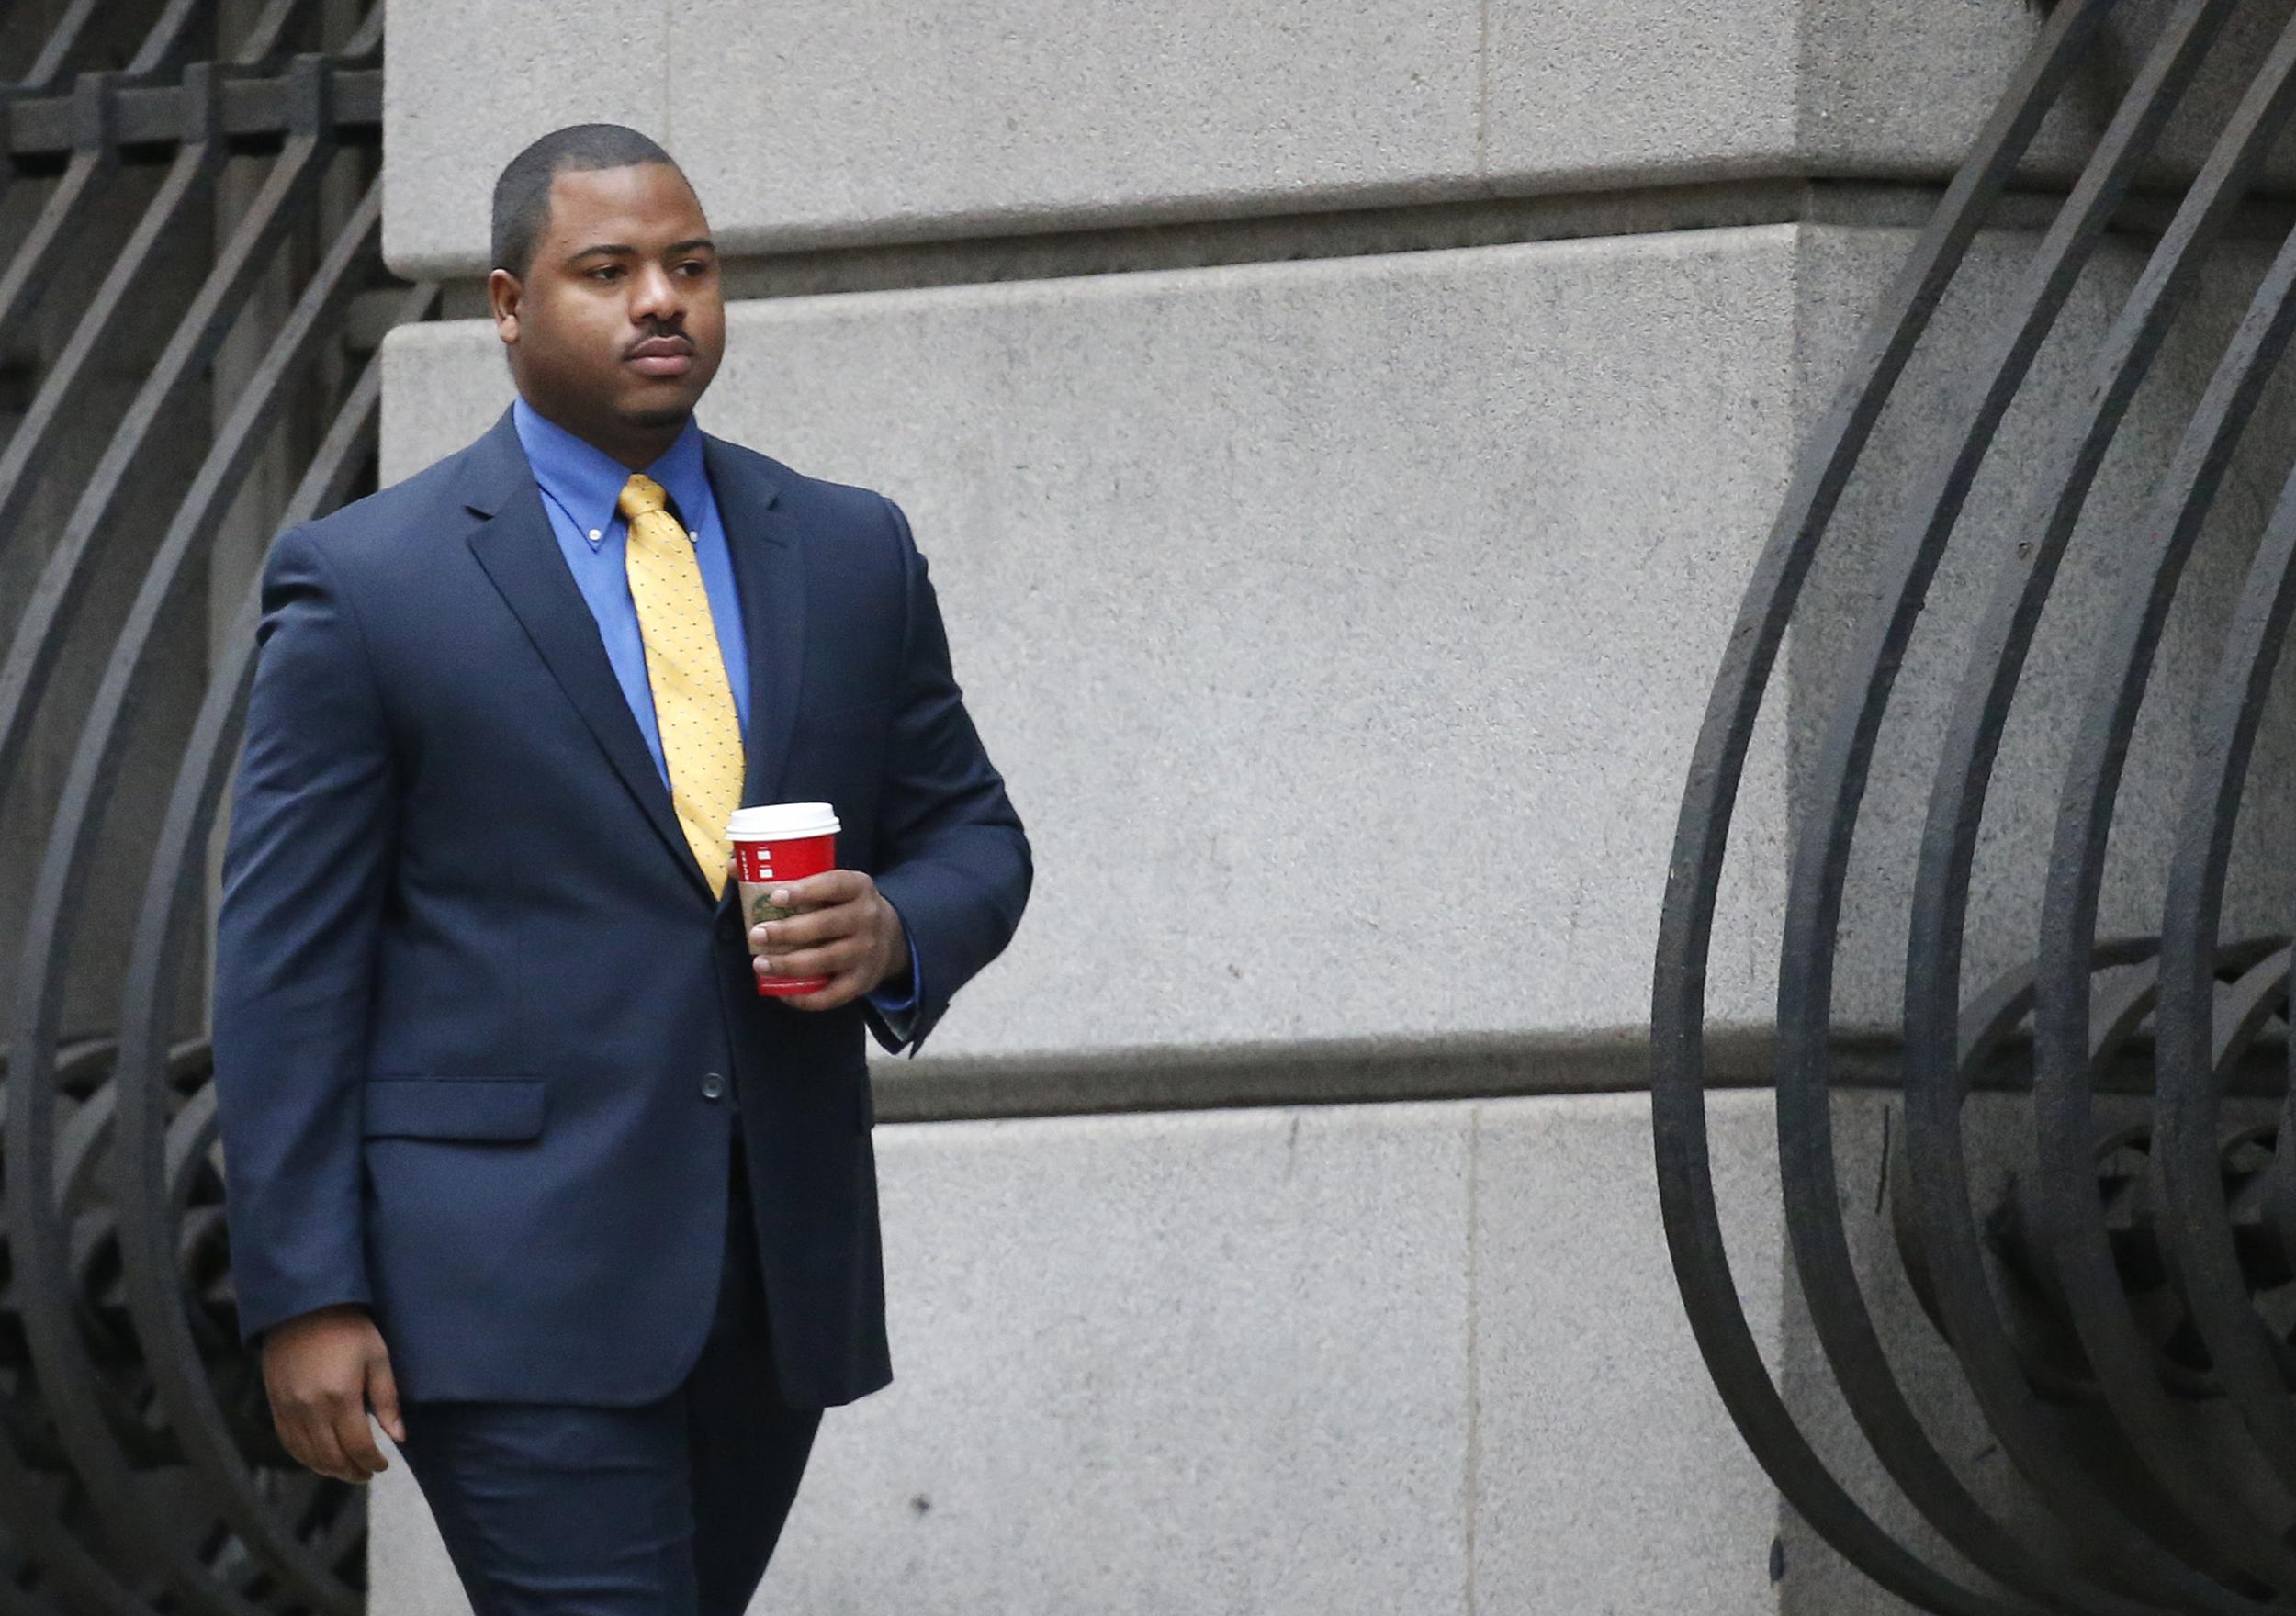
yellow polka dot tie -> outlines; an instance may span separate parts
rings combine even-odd
[[[637,616],[675,813],[713,892],[722,896],[730,848],[724,828],[739,802],[745,773],[738,719],[698,560],[687,533],[669,512],[662,487],[642,474],[632,474],[617,499],[627,522],[626,573]]]

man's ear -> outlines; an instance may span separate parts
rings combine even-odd
[[[507,344],[515,344],[518,340],[520,312],[523,306],[523,286],[519,278],[498,267],[490,273],[487,285],[490,309],[501,341]]]

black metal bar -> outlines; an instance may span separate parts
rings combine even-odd
[[[1978,814],[2024,653],[2045,592],[2092,477],[2165,331],[2178,293],[2197,272],[2202,251],[2243,197],[2257,163],[2295,105],[2289,74],[2296,63],[2296,31],[2270,61],[2198,181],[2102,353],[2056,462],[2041,477],[2016,531],[2037,534],[2010,562],[1977,642],[1938,768],[1913,902],[1907,988],[1908,1147],[1923,1153],[1925,1168],[1953,1176],[1929,1185],[1923,1206],[1935,1232],[1942,1239],[1946,1201],[1960,1191],[1955,1101],[1947,1091],[1953,1057],[1951,1028],[1958,1019],[1959,950]],[[2166,1525],[2178,1532],[2196,1524],[2220,1554],[2282,1588],[2296,1587],[2296,1555],[2290,1554],[2279,1532],[2189,1467],[2163,1464],[2158,1422],[2139,1418],[2130,1431],[2184,1507]],[[1996,1431],[2008,1437],[2018,1388],[1987,1380],[1975,1382]],[[2044,1445],[2019,1442],[2019,1462],[2077,1486],[2078,1469],[2049,1463]],[[2059,1170],[2067,1175],[2091,1137],[2086,1132],[2058,1141]],[[1961,1294],[1974,1305],[1984,1288],[1975,1274],[1964,1273]],[[2091,1520],[2091,1541],[2111,1541],[2107,1521]],[[1974,1229],[1956,1248],[1974,1264]],[[2093,1195],[2093,1178],[2083,1173],[2084,1190]]]
[[[2116,537],[2138,553],[2100,641],[2060,794],[2037,960],[1964,1004],[1961,983],[1977,840],[2021,676],[2073,531],[2162,343],[2296,112],[2296,21],[2266,51],[2231,65],[2246,81],[2122,309],[2067,389],[2044,451],[2019,467],[2014,554],[1998,557],[1942,733],[1910,897],[1904,993],[1905,1125],[1886,1169],[1892,1224],[1913,1293],[1952,1352],[1994,1437],[2078,1550],[2045,1559],[1963,1484],[1899,1384],[1854,1262],[1834,1156],[1832,996],[1851,850],[1900,664],[1976,476],[2112,215],[2224,30],[2231,6],[2191,0],[2172,12],[2024,276],[1984,361],[1951,377],[1953,427],[1914,468],[1902,522],[1874,569],[1882,585],[1796,779],[1778,984],[1778,1131],[1785,1228],[1811,1326],[1874,1457],[1910,1503],[2006,1596],[1964,1588],[1884,1534],[1813,1456],[1758,1357],[1723,1254],[1705,1139],[1705,967],[1738,784],[1784,634],[1840,496],[1983,219],[1969,204],[2017,162],[2001,131],[2033,103],[2036,64],[2065,38],[2046,32],[1870,325],[1834,409],[1806,445],[1728,645],[1688,775],[1653,975],[1654,1139],[1670,1246],[1693,1325],[1727,1405],[1792,1506],[1851,1561],[1922,1608],[2215,1610],[2287,1609],[2296,1599],[2296,1352],[2257,1299],[2296,1281],[2296,1097],[2288,939],[2219,940],[2235,820],[2279,645],[2296,618],[2296,475],[2265,533],[2198,728],[2199,752],[2173,848],[2161,938],[2097,939],[2098,903],[2124,763],[2179,578],[2296,332],[2296,234],[2279,246],[2139,523]],[[2011,1173],[1989,1210],[1973,1187],[1966,1104],[1977,1074],[2014,1105],[2021,1027],[2032,1017],[2033,1173]],[[2279,1062],[2279,1120],[2225,1124],[2220,1099],[2268,1039]],[[2094,1099],[2149,1050],[2156,1077],[2153,1122],[2101,1130]],[[2255,1461],[2221,1451],[2237,1428],[2191,1419],[2192,1399],[2228,1401],[2240,1412]]]
[[[313,33],[314,0],[268,0],[224,66],[184,60],[211,18],[213,0],[166,0],[126,72],[58,82],[70,53],[51,35],[46,79],[0,88],[0,178],[53,175],[32,232],[0,264],[0,320],[18,321],[38,307],[62,255],[129,165],[162,159],[168,168],[0,453],[0,546],[25,546],[40,568],[0,664],[0,791],[8,787],[65,641],[98,578],[130,572],[140,585],[80,731],[31,896],[27,929],[0,1099],[7,1192],[0,1200],[0,1259],[9,1275],[0,1331],[0,1616],[185,1610],[219,1616],[354,1615],[364,1589],[365,1492],[307,1471],[279,1446],[255,1361],[239,1345],[226,1262],[210,1058],[205,1040],[173,1037],[171,995],[205,943],[197,930],[207,836],[216,818],[253,659],[253,578],[234,645],[213,674],[167,822],[146,898],[167,914],[160,936],[136,937],[123,990],[123,1038],[68,1033],[57,1022],[97,838],[145,697],[184,674],[155,656],[256,456],[332,370],[317,363],[343,342],[353,301],[379,283],[379,187],[363,152],[379,137],[381,6],[371,6],[337,56],[276,57]],[[324,173],[341,163],[366,178],[366,193],[301,283],[163,533],[144,523],[126,498],[145,462],[197,409],[207,367],[264,275],[285,257]],[[125,309],[149,323],[156,306],[174,325],[59,530],[33,533],[21,519],[68,432],[84,429],[84,397]],[[354,377],[285,514],[291,522],[343,499],[371,475],[379,365],[371,359]],[[257,193],[218,251],[204,208],[231,153],[272,157]],[[167,301],[183,263],[208,265],[180,315]],[[435,314],[436,287],[406,290],[400,318]],[[62,23],[83,30],[96,12],[82,5]]]
[[[0,331],[29,316],[89,213],[106,194],[107,182],[129,144],[148,152],[178,138],[192,141],[209,134],[214,114],[202,85],[126,86],[123,75],[89,74],[70,92],[35,99],[0,92],[0,150],[31,172],[62,159],[62,171],[38,218],[0,271]],[[221,90],[221,132],[227,152],[250,148],[250,134],[284,135],[291,107],[290,73],[267,78],[224,82]],[[379,137],[380,70],[336,72],[332,91],[338,130]],[[240,41],[234,63],[252,69],[270,60],[296,13],[310,0],[274,0]],[[191,14],[178,8],[147,39],[141,57],[152,54],[155,41],[171,46]],[[59,23],[57,39],[85,22],[85,5]],[[26,140],[26,131],[45,125],[51,139]],[[50,54],[62,58],[52,39]]]
[[[2291,24],[2268,58],[2193,184],[2122,314],[2105,339],[2043,471],[2035,477],[2014,530],[2031,536],[2002,561],[1995,592],[1975,636],[1936,770],[1914,891],[1906,993],[1909,1105],[1916,1089],[1937,1083],[1958,1013],[1961,943],[1982,807],[2022,665],[2057,567],[2123,415],[2151,365],[2181,297],[2196,283],[2208,248],[2237,210],[2275,140],[2296,114],[2296,24]],[[2108,1383],[2128,1434],[2219,1554],[2278,1588],[2296,1591],[2296,1557],[2283,1536],[2294,1507],[2285,1496],[2271,1498],[2262,1520],[2239,1497],[2171,1458],[2157,1398],[2124,1382],[2109,1358]],[[2069,1170],[2074,1140],[2057,1145],[2062,1172]]]
[[[216,1584],[197,1558],[183,1553],[118,1444],[94,1358],[79,1327],[78,1290],[71,1267],[67,1205],[55,1191],[58,1094],[48,1060],[57,1035],[62,964],[67,960],[79,868],[45,866],[36,894],[13,1018],[12,1128],[6,1140],[11,1247],[25,1331],[60,1440],[106,1525],[107,1535],[169,1577],[194,1608],[222,1616],[256,1616],[257,1607]],[[121,528],[109,520],[141,449],[209,359],[332,153],[332,125],[323,109],[325,74],[317,58],[298,62],[303,107],[294,134],[113,436],[81,499],[58,535],[0,669],[0,735],[19,733],[36,708],[76,610]],[[85,803],[53,821],[68,848],[100,816],[109,780],[102,771],[74,782]],[[98,698],[119,699],[108,676]]]
[[[192,727],[157,836],[125,980],[120,1018],[118,1157],[126,1183],[175,1182],[184,1150],[174,1141],[187,1125],[211,1134],[214,1091],[209,1083],[185,1096],[174,1120],[169,1117],[170,1090],[157,1076],[189,921],[201,915],[206,876],[205,853],[228,783],[256,661],[255,627],[260,616],[260,581],[251,578]],[[277,1510],[278,1475],[307,1476],[284,1456],[263,1481],[246,1457],[275,1446],[264,1415],[260,1386],[239,1387],[248,1409],[235,1408],[211,1368],[239,1357],[235,1329],[227,1321],[208,1321],[186,1294],[178,1268],[180,1198],[133,1196],[121,1238],[128,1294],[159,1398],[186,1453],[219,1491],[219,1504],[234,1521],[246,1510]],[[290,526],[336,503],[375,440],[381,363],[371,360],[346,398],[282,520]],[[401,311],[407,320],[426,318],[436,309],[436,286],[413,287]],[[362,1490],[324,1481],[347,1513],[364,1502]]]
[[[28,601],[0,670],[0,778],[12,772],[28,720],[62,648],[62,634],[94,575],[88,554],[111,535],[105,520],[121,493],[129,472],[176,392],[197,378],[294,217],[292,209],[314,185],[332,145],[332,126],[322,112],[328,77],[324,62],[308,57],[298,63],[307,107],[306,131],[296,136],[198,293],[98,464]],[[37,453],[62,411],[39,410],[66,371],[62,360],[33,407],[45,430],[36,434],[29,416],[0,455],[0,529],[6,528],[28,489]],[[99,298],[74,336],[79,362],[70,379],[79,379],[101,337],[88,329],[98,313],[110,318],[128,282],[149,264],[163,231],[138,231],[143,252],[125,255],[106,287],[118,295]],[[181,207],[181,196],[169,195],[152,208],[173,221]],[[212,179],[213,152],[191,162],[190,170]]]
[[[1877,1456],[1916,1505],[1985,1569],[2032,1593],[2102,1610],[2104,1596],[2039,1563],[1970,1494],[1927,1434],[1899,1387],[1866,1312],[1836,1196],[1828,1072],[1832,962],[1852,834],[1896,670],[1951,534],[1997,431],[2111,215],[2183,92],[2194,80],[2229,7],[2181,7],[2029,269],[2018,309],[2005,320],[1996,357],[1978,370],[1963,421],[1917,489],[1907,525],[1881,567],[1883,609],[1870,621],[1811,772],[1812,813],[1792,864],[1779,991],[1779,1124],[1784,1194],[1801,1214],[1790,1222],[1797,1271],[1820,1341]],[[2125,1528],[2112,1529],[2108,1504],[2070,1464],[2047,1464],[2035,1447],[2017,1450],[2050,1506],[2087,1525],[2095,1554],[2148,1594],[2197,1610],[2250,1608]],[[1958,1004],[1908,1031],[1908,1119],[1934,1139],[1958,1108]],[[1989,1413],[2010,1414],[2026,1388],[2003,1354],[1986,1353],[1974,1317],[1960,1340],[1975,1392]],[[2296,1554],[2226,1533],[2220,1549],[2296,1587]],[[2102,443],[2077,435],[2061,483],[2041,479],[2046,499],[2091,471]],[[2155,264],[2193,263],[2184,248],[2200,241],[2189,207]],[[2168,303],[2159,297],[2129,327],[2128,347],[2159,333]],[[1919,940],[1909,967],[1908,1006],[1919,985],[1934,980]],[[2131,388],[2143,371],[2115,356],[2108,375]],[[2223,142],[2234,151],[2261,150],[2261,137],[2243,130]],[[1960,1241],[1948,1241],[1940,1279],[1953,1279]],[[1911,905],[1919,923],[1933,921],[1929,894]],[[1957,954],[1936,965],[1958,990]],[[1948,1285],[1946,1296],[1966,1297],[1966,1285]]]
[[[2033,1123],[2039,1172],[2030,1202],[2043,1254],[2088,1359],[2095,1364],[2118,1420],[2145,1434],[2145,1446],[2159,1460],[2178,1450],[2177,1415],[2162,1393],[2157,1364],[2130,1310],[2088,1159],[2096,1127],[2091,1104],[2089,940],[2094,935],[2113,805],[2153,660],[2177,585],[2215,499],[2234,450],[2296,329],[2296,236],[2291,236],[2261,282],[2144,521],[2129,536],[2152,547],[2148,565],[2139,564],[2105,632],[2067,765],[2044,889],[2035,1024],[2037,1065]],[[2155,1464],[2163,1487],[2181,1498],[2186,1512],[2211,1509],[2215,1492],[2209,1470],[2188,1464]]]
[[[380,185],[372,183],[252,376],[151,561],[86,716],[57,808],[27,932],[39,943],[28,949],[22,967],[19,1023],[51,1027],[61,1011],[62,961],[68,958],[97,828],[102,822],[141,690],[159,674],[150,654],[194,565],[203,559],[235,489],[287,403],[287,390],[336,329],[353,291],[376,270],[380,229]],[[197,1455],[228,1520],[254,1550],[321,1608],[351,1612],[356,1601],[324,1565],[310,1562],[305,1546],[246,1481],[244,1463],[204,1448]],[[123,1226],[123,1261],[131,1245],[137,1260],[150,1264],[157,1255],[174,1278],[173,1218],[148,1195],[127,1195],[115,1202],[124,1227],[157,1218],[133,1243]],[[68,1369],[50,1390],[51,1401],[78,1399],[84,1440],[96,1443],[101,1431],[86,1420],[93,1402]],[[153,1074],[122,1070],[116,1083],[153,1085]],[[28,1050],[40,1045],[37,1031],[15,1042]],[[95,1487],[94,1466],[84,1459],[80,1467]],[[155,1251],[152,1235],[163,1232],[168,1243]],[[12,1184],[37,1191],[38,1184],[12,1178]],[[110,1478],[124,1486],[124,1470]]]
[[[181,61],[191,30],[207,11],[207,0],[165,0],[164,6],[124,72],[131,81],[163,73]]]
[[[73,0],[57,20],[30,66],[17,83],[19,87],[36,91],[43,89],[62,75],[89,22],[96,14],[100,0]]]
[[[1910,1262],[1924,1275],[1924,1300],[1958,1358],[1992,1431],[2047,1506],[2089,1543],[2122,1545],[2113,1560],[2128,1565],[2152,1594],[2181,1610],[2225,1602],[2223,1594],[2206,1584],[2189,1586],[2192,1573],[2167,1559],[2174,1545],[2203,1541],[2204,1533],[2156,1487],[2126,1482],[2066,1451],[2048,1422],[2038,1388],[2051,1386],[2059,1397],[2076,1389],[2063,1373],[2029,1360],[1997,1308],[1968,1187],[1961,1119],[1970,1073],[2032,1009],[2036,974],[2029,968],[2006,979],[1964,1012],[1950,1078],[1908,1076],[1898,1194],[1892,1199]],[[2096,1059],[2109,1060],[2142,1021],[2155,991],[2153,972],[2143,971],[2126,985],[2101,1026]],[[2143,963],[2155,952],[2149,938],[2110,943],[2092,951],[2090,968]]]
[[[2133,177],[2156,159],[2170,113],[2212,50],[2231,7],[2201,2],[2177,7],[2033,259],[1985,363],[1964,368],[1953,428],[1910,478],[1908,506],[1815,755],[1795,772],[1795,828],[1777,989],[1777,1115],[1787,1233],[1814,1331],[1883,1472],[2008,1598],[1964,1588],[1890,1541],[1813,1456],[1755,1352],[1720,1240],[1704,1132],[1704,973],[1736,793],[1781,644],[1840,497],[1983,217],[1970,203],[2017,163],[2001,132],[2032,107],[2038,63],[2065,38],[2047,31],[1872,322],[1833,410],[1806,449],[1725,653],[1685,791],[1653,981],[1653,1132],[1670,1245],[1694,1329],[1730,1411],[1794,1508],[1854,1564],[1924,1610],[2019,1610],[2019,1597],[2077,1611],[2282,1610],[2296,1599],[2296,1350],[2258,1315],[2257,1297],[2296,1277],[2296,1133],[2253,1120],[2223,1133],[2220,1097],[2267,1035],[2293,1061],[2286,941],[2222,946],[2222,902],[2254,730],[2296,601],[2296,515],[2274,518],[2229,639],[2173,861],[2163,938],[2097,942],[2097,904],[2124,761],[2178,580],[2265,393],[2296,336],[2296,235],[2272,261],[2133,538],[2143,552],[2103,635],[2060,800],[2039,960],[1966,1006],[1960,993],[1977,835],[2025,663],[2074,527],[2167,333],[2296,111],[2296,22],[2240,71],[2246,84],[2121,312],[2056,414],[2054,444],[2017,471],[2026,488],[1946,722],[1912,891],[1906,970],[1906,1127],[1887,1180],[1905,1271],[2031,1495],[2081,1543],[2077,1560],[2044,1559],[1965,1487],[1902,1390],[1851,1252],[1832,1139],[1832,983],[1851,851],[1898,668],[1976,474]],[[2034,1175],[2020,1175],[1983,1222],[1965,1156],[1972,1077],[2015,1063],[2027,1015],[2034,1025]],[[2155,1125],[2099,1134],[2093,1096],[2142,1054],[2151,1024],[2159,1078]],[[2192,1398],[2230,1398],[2245,1416],[2259,1465],[2202,1461]],[[2281,1082],[2281,1118],[2296,1118],[2296,1089]],[[2066,1427],[2066,1402],[2102,1414]]]
[[[2221,1046],[2239,1025],[2213,1003],[2216,938],[2234,818],[2265,701],[2296,608],[2296,474],[2291,472],[2234,611],[2218,668],[2198,726],[2196,755],[2175,838],[2164,910],[2154,1155],[2167,1206],[2176,1271],[2212,1364],[2266,1455],[2284,1477],[2296,1472],[2296,1420],[2282,1364],[2267,1347],[2232,1245],[2229,1210],[2215,1157]],[[2195,1173],[2194,1159],[2204,1149],[2209,1158],[2206,1173]]]
[[[213,139],[188,142],[177,155],[129,241],[110,267],[5,448],[0,448],[0,536],[16,533],[37,477],[71,406],[92,377],[96,359],[132,294],[161,259],[173,236],[184,230],[192,203],[210,185],[224,153]],[[0,736],[0,779],[14,774],[17,762],[7,737]],[[208,82],[203,67],[189,70],[198,83]]]
[[[1829,1544],[1891,1592],[1927,1610],[1967,1614],[2015,1608],[1946,1577],[1888,1535],[1842,1487],[1804,1438],[1763,1363],[1732,1280],[1714,1195],[1705,1118],[1705,970],[1733,805],[1764,692],[1804,580],[1874,426],[1976,233],[2045,115],[2113,10],[2110,0],[2071,1],[2054,11],[1869,326],[1834,404],[1810,437],[1732,632],[1693,757],[1662,908],[1653,987],[1653,1141],[1667,1240],[1694,1331],[1727,1407],[1792,1506]]]
[[[269,0],[264,11],[252,25],[241,43],[237,60],[243,63],[253,63],[267,60],[282,50],[290,26],[299,12],[317,0]]]
[[[167,154],[174,145],[197,138],[192,131],[203,112],[194,94],[179,84],[115,90],[108,143],[119,161],[148,160]],[[219,132],[227,149],[238,154],[274,151],[290,130],[294,93],[287,74],[226,79],[219,87]],[[51,172],[84,146],[72,95],[20,98],[6,107],[8,160],[20,169],[32,173]],[[380,139],[382,80],[381,70],[351,68],[335,74],[337,136],[346,144],[373,143]]]

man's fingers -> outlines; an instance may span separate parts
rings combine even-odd
[[[393,1372],[388,1355],[378,1355],[369,1363],[366,1385],[366,1398],[377,1419],[396,1443],[403,1444],[406,1439]]]
[[[355,1395],[338,1405],[332,1422],[333,1432],[344,1455],[356,1473],[349,1478],[360,1482],[388,1467],[388,1462],[375,1442],[364,1397]]]
[[[809,910],[852,903],[873,884],[868,876],[859,871],[837,869],[806,878],[777,884],[773,890],[786,892],[791,901],[782,907]]]
[[[859,997],[863,991],[859,973],[833,976],[827,987],[811,993],[783,997],[782,1002],[788,1006],[805,1011],[819,1011],[836,1008]]]
[[[772,952],[753,960],[759,975],[787,978],[834,975],[860,969],[864,960],[867,948],[859,938],[844,937],[820,947]]]
[[[343,1453],[332,1425],[315,1414],[297,1418],[291,1422],[296,1438],[290,1442],[290,1450],[307,1467],[318,1473],[346,1482],[355,1482],[361,1477]],[[283,1433],[289,1428],[283,1425]]]
[[[854,935],[861,929],[867,912],[857,903],[842,903],[835,906],[806,911],[785,920],[767,923],[765,944],[773,952],[825,943]]]
[[[765,974],[786,976],[821,975],[861,967],[869,951],[866,938],[857,934],[845,934],[811,946],[793,947],[783,943],[771,944],[758,959]]]
[[[275,1415],[275,1428],[283,1444],[293,1460],[307,1468],[315,1470],[319,1468],[301,1423],[284,1415]]]

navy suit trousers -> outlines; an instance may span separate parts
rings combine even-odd
[[[808,1458],[822,1410],[793,1408],[781,1399],[769,1352],[768,1318],[737,1130],[729,1152],[732,1191],[719,1294],[707,1341],[692,1374],[666,1398],[633,1407],[439,1399],[405,1403],[402,1454],[428,1503],[477,1616],[740,1616],[760,1582]]]

